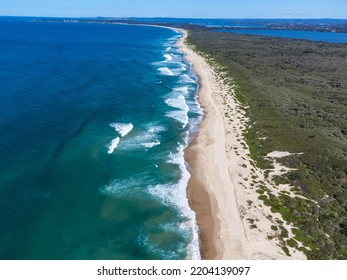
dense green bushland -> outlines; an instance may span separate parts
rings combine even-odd
[[[297,229],[293,230],[297,241],[302,242],[311,249],[297,248],[304,251],[310,259],[347,259],[347,44],[335,44],[237,34],[216,32],[203,28],[193,28],[188,26],[189,34],[187,41],[197,50],[201,52],[223,68],[236,86],[236,96],[246,109],[246,113],[250,121],[248,130],[244,134],[251,151],[251,155],[260,167],[266,169],[271,165],[264,157],[267,153],[277,150],[303,154],[282,158],[284,165],[298,169],[287,174],[285,180],[290,182],[295,190],[315,202],[303,199],[294,199],[284,194],[278,197],[265,192],[262,198],[266,204],[271,205],[273,212],[280,212],[287,221],[293,223]],[[297,246],[296,241],[292,240],[288,246]]]

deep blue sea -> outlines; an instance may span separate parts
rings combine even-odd
[[[155,27],[124,25],[80,23],[34,22],[28,19],[2,17],[0,21],[0,250],[0,259],[200,259],[197,229],[194,212],[189,208],[186,196],[186,188],[189,175],[182,153],[190,138],[196,131],[202,116],[202,111],[196,99],[197,83],[191,68],[175,44],[181,35],[173,30]]]

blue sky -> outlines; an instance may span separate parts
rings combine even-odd
[[[73,17],[96,16],[127,17],[133,16],[138,17],[181,17],[204,18],[347,18],[347,0],[168,0],[64,0],[0,0],[0,15],[37,16],[60,16]]]

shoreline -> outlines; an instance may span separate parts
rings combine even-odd
[[[204,117],[199,126],[199,133],[189,146],[184,151],[185,159],[188,163],[191,176],[187,188],[187,195],[190,207],[196,214],[196,220],[199,230],[199,238],[201,259],[307,259],[303,253],[290,247],[287,254],[281,246],[280,232],[273,233],[273,226],[283,228],[290,233],[288,238],[292,238],[291,225],[285,223],[280,214],[271,212],[270,208],[264,205],[249,179],[257,177],[262,183],[271,188],[273,187],[271,180],[266,180],[262,170],[255,168],[252,164],[248,148],[241,134],[246,127],[246,120],[234,95],[234,91],[203,57],[184,43],[188,34],[186,30],[174,28],[183,34],[178,43],[180,50],[184,53],[185,59],[191,63],[199,82],[198,93],[198,100],[204,111]],[[277,166],[278,170],[283,167]]]
[[[199,134],[189,146],[185,149],[185,159],[189,163],[191,176],[187,188],[187,195],[190,206],[196,214],[196,218],[199,229],[200,249],[202,259],[245,259],[246,256],[239,241],[243,239],[242,226],[237,218],[232,216],[237,213],[237,209],[228,209],[228,211],[221,211],[222,205],[226,207],[231,201],[231,207],[236,207],[236,202],[233,196],[230,197],[230,193],[226,193],[222,186],[231,185],[229,175],[227,169],[227,164],[223,164],[227,160],[224,150],[225,145],[223,120],[218,108],[215,103],[211,93],[221,91],[218,84],[211,69],[204,59],[184,44],[187,34],[186,30],[180,30],[184,34],[179,43],[180,48],[183,52],[187,60],[192,63],[193,69],[199,80],[198,97],[199,102],[204,111],[204,116],[202,121],[199,126]],[[233,237],[238,239],[232,240]]]

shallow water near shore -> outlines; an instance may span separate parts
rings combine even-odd
[[[171,29],[143,26],[36,22],[8,18],[0,20],[0,30],[3,36],[0,46],[0,83],[2,88],[0,118],[0,148],[1,152],[0,167],[0,259],[172,259],[199,258],[197,227],[186,197],[186,188],[189,175],[183,157],[183,151],[189,140],[189,136],[196,128],[201,118],[202,112],[196,99],[197,86],[191,68],[175,44],[181,35]]]

